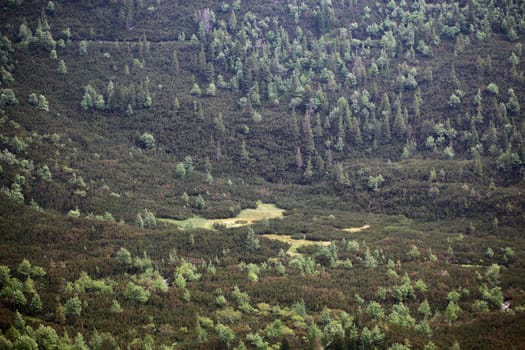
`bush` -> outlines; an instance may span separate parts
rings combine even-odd
[[[142,287],[134,284],[131,282],[129,282],[127,288],[125,292],[125,297],[131,301],[133,302],[145,304],[149,299],[150,295],[150,292],[146,290]]]
[[[487,90],[488,92],[495,95],[499,94],[499,90],[498,86],[494,83],[490,83],[489,85],[488,83]]]
[[[176,167],[175,172],[176,177],[181,178],[186,176],[186,167],[183,165],[185,164],[181,162],[179,163],[178,163]]]
[[[381,184],[385,181],[382,175],[381,174],[379,175],[374,177],[370,175],[367,183],[369,190],[378,191]]]
[[[139,138],[142,147],[146,149],[151,149],[155,148],[156,144],[155,138],[154,137],[151,133],[145,132],[140,136],[140,140]]]
[[[78,297],[74,297],[67,300],[64,306],[65,308],[65,312],[66,316],[80,316],[82,311],[82,304],[79,298]]]
[[[47,112],[49,112],[49,105],[47,100],[45,96],[43,95],[39,95],[38,100],[38,104],[37,108],[42,111]]]
[[[17,105],[18,101],[12,89],[0,89],[0,108],[3,107],[10,105]]]

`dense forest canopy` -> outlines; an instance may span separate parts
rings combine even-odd
[[[525,130],[523,102],[525,98],[525,2],[509,0],[431,1],[281,0],[263,1],[93,0],[1,0],[0,19],[0,349],[184,349],[389,348],[394,349],[507,348],[524,341],[524,211]]]

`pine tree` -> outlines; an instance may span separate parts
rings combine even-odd
[[[115,93],[115,89],[114,84],[112,80],[111,79],[108,83],[106,90],[107,96],[107,106],[110,111],[114,110],[114,109],[116,105]]]
[[[313,168],[311,159],[309,156],[305,170],[303,174],[303,178],[308,181],[309,180],[313,177]]]
[[[197,82],[195,82],[192,87],[190,94],[196,96],[201,96],[202,93],[200,88]]]
[[[349,126],[348,131],[350,135],[350,139],[352,140],[354,144],[359,145],[363,143],[361,132],[361,128],[359,124],[359,119],[358,121],[357,117],[351,117],[351,122]]]
[[[300,170],[303,166],[303,162],[302,153],[300,148],[298,145],[295,160],[296,167]]]
[[[240,157],[242,162],[246,162],[249,161],[249,154],[247,150],[246,143],[246,142],[243,138],[241,145],[240,152],[239,150]]]
[[[311,155],[313,154],[315,150],[315,146],[313,134],[311,126],[311,115],[307,110],[307,112],[303,121],[303,138],[306,149],[306,154]]]
[[[47,112],[49,112],[49,105],[47,100],[45,96],[43,95],[39,95],[38,101],[38,105],[37,108],[42,111]]]
[[[174,49],[172,55],[172,65],[175,73],[179,73],[179,62],[178,58],[177,51],[178,50]]]
[[[507,105],[506,103],[507,109],[508,111],[513,114],[518,114],[520,111],[520,106],[519,101],[513,89],[509,87],[508,91],[509,99]]]
[[[144,228],[144,221],[142,216],[140,212],[139,212],[136,217],[135,221],[138,227],[139,226],[141,229]]]
[[[204,209],[206,206],[205,199],[204,201],[203,197],[199,194],[195,200],[195,208],[200,209]]]
[[[224,126],[223,116],[222,112],[219,112],[218,116],[214,118],[214,122],[216,130],[221,134],[224,134],[226,131],[225,124]]]
[[[144,228],[149,228],[151,229],[156,227],[157,225],[156,217],[155,216],[152,212],[147,209],[145,209],[144,212]]]
[[[58,72],[61,74],[67,74],[67,67],[64,60],[62,58],[59,62],[58,67]]]
[[[41,312],[43,308],[43,304],[39,294],[35,293],[32,298],[29,305],[29,308],[31,312],[36,314],[37,313]]]
[[[399,140],[403,139],[406,135],[407,125],[407,120],[405,120],[405,117],[402,111],[401,103],[399,102],[397,105],[397,109],[393,127],[393,130],[394,134],[398,139]]]
[[[416,118],[420,118],[421,116],[421,107],[423,103],[422,97],[421,96],[421,92],[419,88],[417,88],[414,94],[414,100],[413,104],[414,110],[414,114]]]
[[[212,96],[212,97],[216,96],[216,90],[217,90],[215,85],[214,82],[211,82],[208,86],[206,90],[206,95],[208,96]]]

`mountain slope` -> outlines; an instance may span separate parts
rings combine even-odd
[[[328,348],[350,348],[360,345],[386,347],[409,340],[416,349],[433,342],[441,347],[453,346],[448,331],[465,347],[502,347],[521,339],[522,301],[525,145],[523,141],[525,81],[522,41],[525,33],[524,6],[520,1],[400,1],[378,2],[346,0],[242,2],[151,0],[9,1],[0,2],[1,44],[0,161],[2,264],[11,269],[0,280],[3,316],[1,343],[33,337],[20,326],[22,317],[36,329],[41,322],[55,328],[61,336],[83,332],[92,348],[152,348],[151,343],[193,348],[216,348],[246,345],[264,349],[264,343],[301,348],[319,343]],[[214,229],[169,226],[167,222],[199,216],[199,220],[235,217],[243,209],[256,207],[259,200],[287,209],[285,217],[234,229],[215,224]],[[300,257],[286,256],[287,244],[262,237],[266,232],[326,243],[300,248]],[[486,319],[500,327],[485,343],[463,336]],[[29,287],[16,294],[28,278],[35,280],[45,306],[30,306],[35,294]],[[506,344],[496,342],[511,319],[516,333]],[[499,313],[503,298],[513,298],[517,314]],[[371,227],[349,238],[343,229],[367,224]],[[42,276],[20,261],[31,258],[31,263],[44,267],[47,277]],[[417,312],[425,299],[437,313]],[[105,312],[107,321],[98,320],[98,313]]]

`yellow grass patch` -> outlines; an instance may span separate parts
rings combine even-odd
[[[229,228],[239,227],[252,224],[255,222],[267,219],[281,218],[284,214],[285,210],[279,208],[273,204],[258,203],[257,208],[255,209],[243,209],[235,218],[217,219],[207,219],[197,216],[185,220],[163,219],[157,220],[162,223],[173,224],[178,226],[183,229],[193,229],[197,228],[202,229],[213,229],[214,224],[223,225]]]
[[[343,229],[341,230],[343,231],[351,233],[356,233],[367,229],[370,228],[370,225],[366,224],[360,227],[355,227]]]
[[[295,239],[290,235],[266,234],[261,236],[273,240],[277,240],[290,245],[290,247],[287,252],[288,255],[293,256],[298,255],[297,249],[304,246],[314,245],[321,246],[328,246],[332,243],[329,241],[316,241],[304,239]]]

